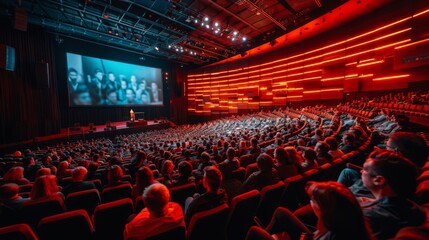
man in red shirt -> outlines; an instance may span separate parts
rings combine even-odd
[[[155,183],[146,188],[143,194],[143,200],[146,207],[130,222],[125,226],[124,235],[124,240],[133,239],[146,239],[153,236],[170,231],[179,227],[185,227],[185,223],[182,209],[180,205],[174,202],[169,202],[170,196],[169,191],[165,185],[159,183]]]

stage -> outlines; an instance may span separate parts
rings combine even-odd
[[[23,150],[27,148],[41,147],[46,146],[53,145],[60,142],[64,142],[82,140],[86,140],[98,138],[114,138],[116,135],[129,134],[154,130],[167,128],[174,125],[174,124],[169,121],[163,120],[156,121],[152,120],[138,120],[140,121],[128,122],[124,121],[120,122],[110,122],[110,127],[105,124],[101,125],[95,125],[90,128],[90,126],[78,126],[61,129],[60,133],[44,136],[36,137],[30,140],[14,143],[0,145],[0,149],[3,155],[17,150]]]

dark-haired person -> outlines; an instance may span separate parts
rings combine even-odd
[[[108,187],[117,186],[124,184],[126,184],[129,182],[123,181],[122,182],[123,172],[122,168],[118,165],[111,165],[111,166],[108,171],[107,178],[108,184],[102,187],[104,188]]]
[[[149,104],[150,102],[150,96],[149,92],[145,91],[142,91],[140,95],[137,95],[141,97],[140,98],[141,104]]]
[[[75,104],[76,106],[83,105],[93,105],[93,103],[98,103],[98,100],[93,101],[93,99],[88,88],[84,85],[80,85],[71,95],[71,100],[74,106]],[[94,98],[97,99],[101,99],[98,97]]]
[[[236,151],[234,148],[231,147],[226,150],[226,157],[227,159],[217,165],[222,174],[225,179],[229,179],[232,175],[232,172],[240,167],[240,163],[239,160],[235,157]]]
[[[426,162],[427,158],[429,154],[429,149],[424,139],[420,136],[416,134],[407,132],[398,132],[391,135],[387,142],[386,147],[387,150],[392,151],[408,159],[418,166],[418,168],[422,168]],[[352,191],[356,194],[360,193],[365,196],[368,196],[368,191],[363,185],[361,181],[361,174],[357,170],[349,168],[345,168],[341,173],[338,179],[338,181],[350,187]]]
[[[317,155],[317,162],[319,166],[323,166],[322,165],[327,163],[331,163],[333,159],[329,152],[330,147],[329,146],[326,142],[322,141],[320,141],[315,145],[314,150],[316,151]]]
[[[136,91],[137,96],[138,100],[142,101],[143,104],[147,104],[150,103],[150,94],[148,90],[147,92],[147,83],[145,79],[141,79],[141,81],[138,85],[138,87]],[[142,95],[144,94],[145,96]]]
[[[128,87],[128,83],[126,79],[127,78],[124,78],[120,79],[120,87],[117,92],[118,96],[119,103],[120,102],[125,101],[126,97],[126,91]]]
[[[124,233],[124,240],[139,239],[146,239],[165,232],[181,227],[185,227],[185,223],[182,209],[179,204],[170,201],[170,194],[167,187],[159,183],[155,183],[145,188],[143,195],[143,200],[146,207],[133,219],[125,226]]]
[[[329,145],[329,149],[328,153],[331,155],[333,160],[339,158],[344,155],[344,151],[343,153],[339,148],[338,150],[338,141],[333,137],[327,137],[326,139],[325,137],[325,142]]]
[[[299,174],[299,170],[301,167],[299,164],[295,163],[295,161],[291,158],[286,150],[282,147],[277,147],[274,151],[275,165],[273,166],[277,169],[279,177],[282,180],[286,179],[286,178],[294,176]]]
[[[82,85],[86,85],[83,79],[75,68],[69,68],[68,73],[68,79],[69,93],[71,94],[78,89],[78,87]]]
[[[253,235],[261,237],[253,239],[273,239],[270,235],[275,234],[280,239],[300,239],[301,233],[305,233],[312,237],[304,239],[327,240],[369,240],[373,239],[370,228],[368,226],[358,202],[351,192],[342,184],[335,182],[308,182],[306,189],[307,194],[311,200],[311,207],[316,215],[317,219],[316,231],[313,233],[292,213],[288,209],[281,207],[277,208],[273,215],[270,224],[264,229],[256,227],[252,227],[248,235]]]
[[[309,148],[309,149],[304,150],[302,154],[303,159],[303,163],[301,165],[303,173],[304,172],[305,172],[312,169],[317,169],[319,166],[317,162],[317,154],[314,150]]]
[[[135,184],[133,185],[132,194],[133,198],[137,198],[137,197],[142,195],[145,189],[149,186],[157,182],[154,178],[153,172],[148,168],[150,167],[143,166],[138,169],[138,170],[135,174]]]
[[[158,83],[156,82],[152,82],[151,85],[151,102],[154,103],[162,103],[163,99],[163,95],[162,90],[158,88]]]
[[[255,189],[260,191],[263,187],[277,183],[280,180],[277,171],[274,167],[274,160],[267,154],[260,154],[256,160],[258,171],[253,173],[247,178],[243,184],[245,191],[249,191]]]
[[[375,201],[370,202],[362,207],[364,215],[369,221],[372,231],[377,239],[389,239],[395,236],[398,230],[404,227],[421,225],[426,219],[426,212],[407,198],[414,194],[417,184],[416,179],[418,175],[418,170],[415,164],[409,160],[391,151],[385,150],[376,150],[370,154],[364,164],[361,177],[364,186],[368,188],[375,197]]]
[[[195,213],[211,209],[221,205],[224,203],[227,203],[228,198],[225,190],[221,187],[222,183],[222,175],[220,171],[214,166],[209,166],[204,169],[203,185],[207,192],[200,195],[196,193],[193,197],[189,197],[186,201],[185,208],[185,221],[188,225],[192,217]]]
[[[352,133],[345,133],[342,138],[342,142],[339,147],[340,150],[345,154],[346,154],[355,150],[356,150],[356,147],[354,143],[356,138],[354,134]]]
[[[193,170],[191,163],[190,163],[186,161],[181,161],[178,165],[178,173],[179,175],[173,180],[172,185],[173,186],[179,186],[194,182],[195,182],[195,178],[192,175],[192,168]]]
[[[20,210],[25,202],[29,200],[28,198],[22,198],[19,194],[19,186],[14,183],[7,183],[0,186],[0,227],[12,225],[20,222]]]
[[[117,90],[109,89],[108,89],[106,94],[106,98],[104,102],[104,105],[118,105],[119,103],[118,99],[118,95],[116,91]]]
[[[137,92],[138,88],[137,78],[136,75],[131,75],[130,78],[130,82],[128,86],[128,88],[130,88],[134,90],[134,92]]]
[[[98,104],[100,102],[105,98],[106,91],[106,87],[107,85],[105,75],[103,71],[98,68],[94,70],[94,78],[92,78],[88,85],[90,95],[93,102]]]
[[[19,210],[22,206],[25,201],[30,200],[27,198],[23,198],[18,194],[19,192],[19,186],[15,183],[5,183],[7,184],[0,185],[0,205],[3,205],[11,209],[15,210]]]
[[[120,103],[126,105],[139,104],[136,98],[136,95],[133,89],[129,88],[127,88],[126,91],[125,96],[125,100]]]
[[[120,88],[120,84],[116,79],[116,77],[114,73],[113,72],[109,72],[108,75],[108,80],[106,85],[107,91],[112,90],[116,91],[117,90]]]

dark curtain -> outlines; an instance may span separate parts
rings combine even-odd
[[[58,103],[58,99],[55,75],[55,62],[53,58],[52,42],[53,38],[41,28],[29,25],[26,33],[15,29],[9,19],[0,19],[0,44],[6,45],[15,48],[15,70],[10,72],[0,68],[0,127],[2,133],[0,137],[0,144],[10,143],[33,139],[36,137],[60,132],[60,109]],[[47,63],[49,67],[49,79],[36,74],[38,68],[42,62]]]

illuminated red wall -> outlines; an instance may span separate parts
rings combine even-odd
[[[395,3],[343,26],[317,36],[256,57],[245,57],[241,61],[231,62],[216,66],[197,70],[190,73],[187,80],[187,90],[188,110],[189,114],[206,115],[222,113],[236,113],[244,109],[256,109],[267,106],[285,106],[287,102],[293,102],[307,100],[320,100],[343,99],[344,93],[351,93],[395,89],[407,89],[409,82],[429,80],[429,3],[411,6],[396,2]],[[402,8],[407,5],[407,9]]]

